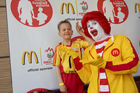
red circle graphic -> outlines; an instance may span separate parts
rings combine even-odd
[[[128,17],[129,12],[128,9],[127,5],[124,0],[98,0],[97,6],[99,11],[101,11],[103,14],[104,12],[104,14],[110,23],[116,24],[120,24],[124,22]]]
[[[113,56],[117,56],[121,53],[120,52],[118,48],[114,48],[111,52],[111,53]]]
[[[53,12],[52,7],[48,0],[12,0],[11,5],[11,9],[12,13],[17,20],[21,23],[28,26],[33,27],[39,27],[44,25],[48,23],[52,17]]]

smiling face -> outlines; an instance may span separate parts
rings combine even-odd
[[[89,20],[87,24],[87,28],[89,33],[96,42],[98,42],[106,38],[107,36],[104,32],[103,28],[102,28],[98,22],[93,20]]]
[[[73,31],[71,25],[68,23],[62,23],[59,28],[60,28],[59,31],[59,37],[60,35],[63,39],[64,40],[71,40],[72,34],[73,36]]]

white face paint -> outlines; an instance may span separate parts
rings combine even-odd
[[[108,37],[106,33],[105,33],[103,29],[97,21],[91,20],[89,22],[88,20],[87,26],[89,34],[91,35],[93,39],[97,42],[101,41]]]

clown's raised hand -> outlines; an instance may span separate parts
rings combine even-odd
[[[83,31],[82,28],[79,24],[79,22],[76,22],[76,29],[78,33],[82,36],[86,36],[85,35]]]
[[[90,38],[84,34],[82,27],[79,25],[79,22],[76,22],[76,29],[79,34],[84,37],[87,42],[88,40],[89,45],[92,45],[96,42],[91,38]]]

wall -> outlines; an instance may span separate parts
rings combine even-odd
[[[12,87],[11,78],[10,63],[9,49],[8,40],[8,35],[7,26],[6,11],[6,4],[5,6],[6,0],[0,0],[0,93],[12,93]]]

